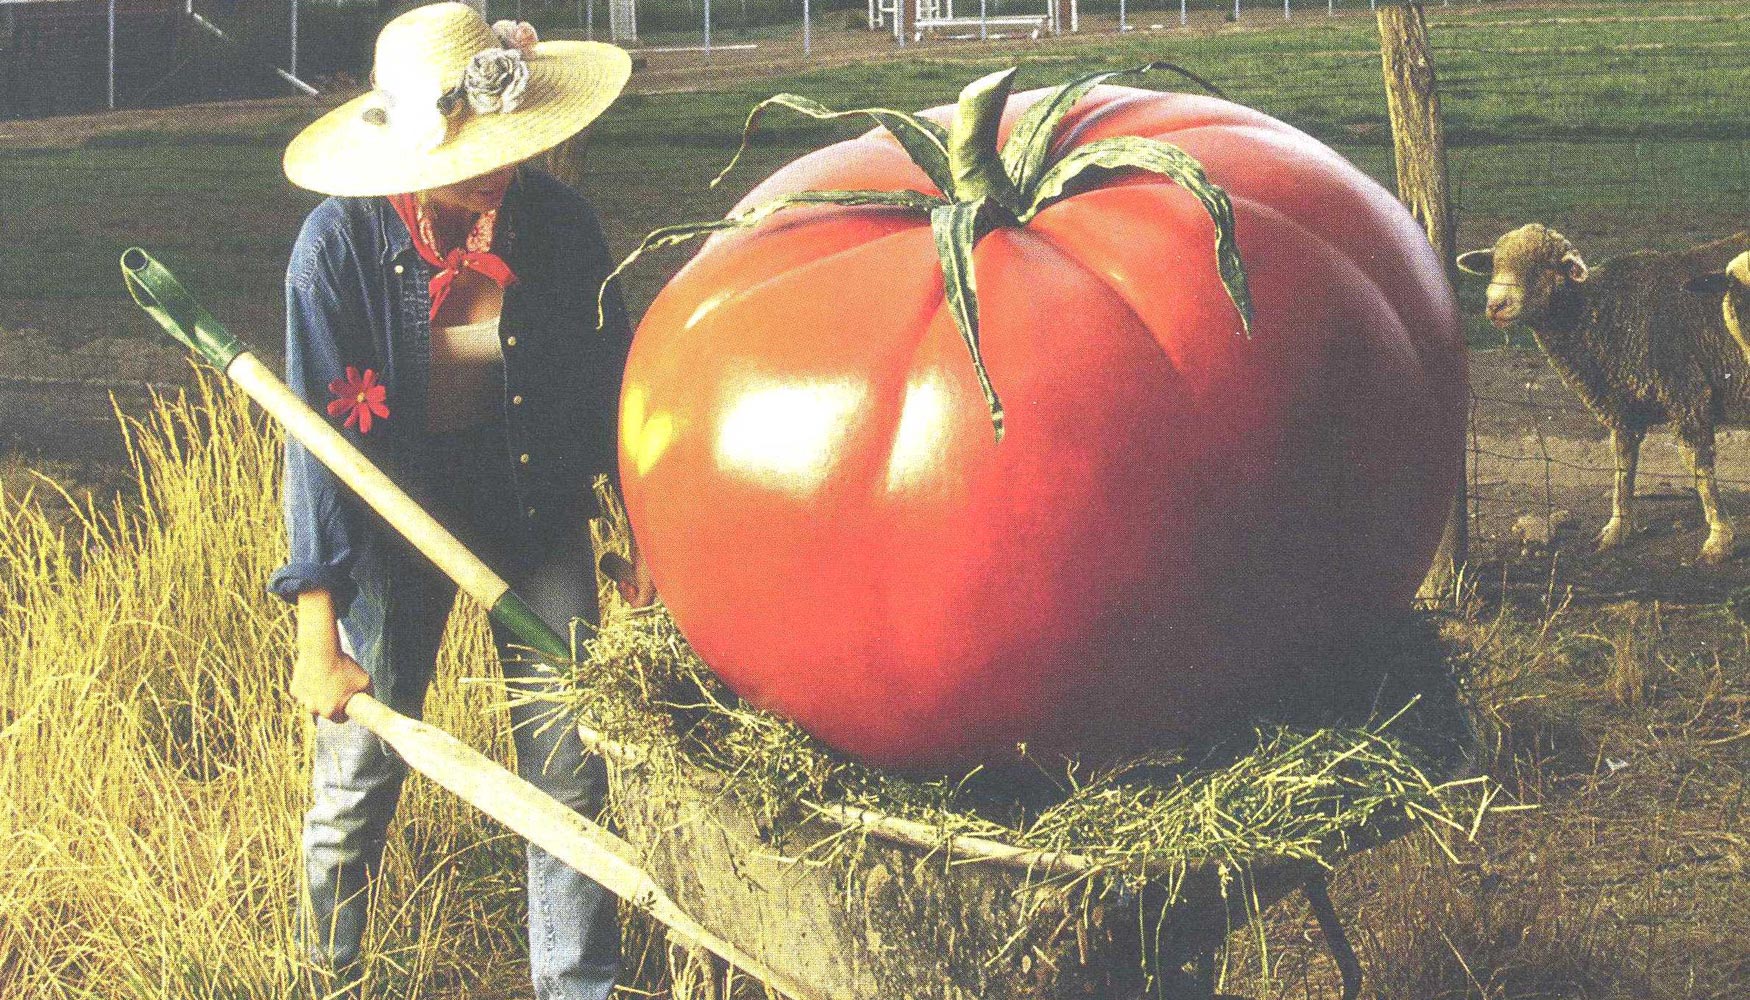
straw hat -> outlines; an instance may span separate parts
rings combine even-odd
[[[372,92],[341,105],[304,129],[288,146],[284,158],[285,173],[294,184],[325,194],[367,196],[407,193],[455,183],[534,156],[569,138],[602,113],[619,94],[631,72],[630,56],[618,47],[598,42],[535,41],[532,27],[503,20],[491,26],[471,5],[445,1],[410,10],[385,24],[377,39]]]

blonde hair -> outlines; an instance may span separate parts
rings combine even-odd
[[[506,165],[512,168],[513,173],[511,183],[516,185],[524,181],[523,168],[534,159],[530,158],[511,164]],[[422,209],[430,210],[430,189],[423,189],[412,192],[416,202]],[[492,173],[501,167],[487,173]]]

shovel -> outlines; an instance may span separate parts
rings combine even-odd
[[[490,616],[540,656],[552,662],[571,662],[570,645],[547,623],[541,620],[500,576],[465,547],[209,314],[169,271],[142,249],[132,248],[123,253],[120,263],[130,295],[168,334],[222,372],[469,595],[488,609]],[[632,846],[442,730],[397,713],[369,695],[358,692],[344,705],[345,714],[391,745],[410,766],[665,925],[672,940],[709,952],[780,991],[796,997],[810,994],[686,914],[638,864]],[[610,576],[623,583],[631,567],[622,560],[603,563]]]

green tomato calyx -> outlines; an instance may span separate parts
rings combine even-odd
[[[748,114],[739,149],[710,185],[718,186],[744,155],[759,120],[770,108],[783,107],[820,121],[858,116],[872,119],[895,139],[936,190],[849,190],[793,192],[717,220],[663,227],[652,232],[604,281],[598,296],[598,327],[602,297],[609,282],[646,252],[716,232],[751,227],[780,210],[800,205],[876,206],[928,216],[943,272],[946,303],[971,357],[997,442],[1004,436],[1004,410],[982,358],[973,251],[979,239],[996,228],[1026,225],[1040,211],[1091,186],[1088,182],[1119,171],[1141,170],[1166,176],[1195,196],[1214,221],[1218,273],[1240,317],[1241,333],[1249,335],[1253,317],[1250,294],[1237,246],[1233,206],[1226,192],[1210,180],[1196,159],[1170,143],[1138,136],[1118,136],[1073,147],[1054,158],[1053,146],[1068,112],[1097,85],[1118,76],[1169,68],[1220,94],[1199,77],[1167,62],[1153,62],[1131,69],[1088,74],[1051,90],[1018,116],[1005,144],[999,149],[1000,128],[1018,66],[972,80],[960,93],[955,120],[948,128],[922,116],[880,107],[836,111],[800,95],[781,93],[758,103]]]

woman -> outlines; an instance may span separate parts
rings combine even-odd
[[[616,288],[609,289],[605,324],[595,328],[594,292],[613,265],[589,204],[524,161],[572,136],[610,104],[630,73],[627,54],[596,42],[539,42],[527,24],[487,24],[469,5],[442,2],[410,11],[386,24],[378,38],[372,92],[312,123],[286,150],[285,171],[294,184],[332,195],[306,219],[287,268],[287,381],[475,550],[553,626],[596,621],[595,580],[587,528],[593,475],[615,469],[615,415],[630,331]],[[312,959],[348,981],[356,979],[367,888],[406,772],[399,758],[342,712],[350,695],[366,690],[405,715],[419,716],[455,588],[294,442],[287,447],[285,499],[290,557],[268,586],[297,607],[298,652],[290,690],[315,715],[314,802],[305,819],[303,842],[308,894],[299,925]],[[598,886],[530,844],[528,877],[532,972],[541,1000],[600,1000],[610,992],[619,960],[614,900]],[[519,770],[544,791],[579,810],[599,809],[606,774],[568,726],[541,725],[532,705],[511,710]],[[541,669],[517,655],[506,632],[494,631],[507,680],[533,680]],[[635,601],[653,597],[637,559]]]

